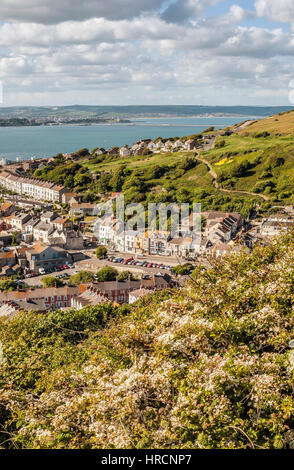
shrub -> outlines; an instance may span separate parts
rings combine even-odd
[[[118,275],[118,271],[114,268],[110,266],[106,266],[102,268],[97,272],[96,279],[98,282],[111,281],[115,281]]]
[[[96,257],[99,258],[104,258],[106,256],[107,252],[107,251],[106,247],[102,246],[98,246],[96,250]]]
[[[53,287],[62,287],[64,284],[61,280],[56,278],[57,277],[51,276],[47,276],[42,279],[42,284],[43,282],[44,287],[48,288]]]
[[[69,280],[69,283],[73,285],[85,284],[90,283],[94,280],[94,275],[92,272],[88,271],[81,271],[75,275],[71,276]]]

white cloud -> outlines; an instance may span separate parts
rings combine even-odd
[[[247,104],[247,93],[254,100],[266,100],[272,91],[273,100],[283,96],[292,77],[294,61],[294,36],[291,32],[254,25],[254,12],[245,10],[233,2],[225,14],[205,17],[205,6],[216,4],[218,0],[175,0],[164,12],[155,11],[164,1],[127,0],[85,1],[83,15],[76,20],[81,3],[65,0],[54,10],[55,0],[47,8],[42,0],[28,0],[33,8],[23,8],[23,2],[3,0],[0,6],[0,14],[4,18],[16,18],[0,25],[0,78],[5,82],[6,98],[14,104],[27,103],[59,104],[80,103],[155,103],[206,103],[218,98],[228,105],[241,94]],[[69,4],[77,6],[73,12],[67,14]],[[8,12],[8,7],[18,6],[19,10]],[[52,15],[45,21],[46,7]],[[257,0],[256,4],[261,8],[262,0]],[[251,19],[250,27],[245,21]],[[128,9],[130,15],[125,14]]]
[[[204,11],[205,7],[217,4],[221,0],[177,0],[173,3],[163,12],[162,17],[165,20],[169,22],[174,23],[182,22],[187,20],[192,19],[200,15]]]
[[[256,0],[255,5],[256,11],[258,16],[266,18],[273,21],[290,22],[294,22],[294,5],[293,0]]]
[[[165,1],[163,0],[68,0],[1,0],[0,7],[0,19],[4,21],[7,20],[15,20],[27,22],[34,22],[47,24],[60,22],[68,20],[82,20],[95,17],[102,17],[114,20],[133,17],[147,11],[151,11],[160,7]]]

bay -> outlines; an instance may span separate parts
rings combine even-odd
[[[223,128],[248,119],[252,119],[252,115],[243,117],[190,117],[134,118],[130,124],[122,124],[76,125],[66,125],[31,127],[0,127],[0,156],[11,160],[44,157],[48,158],[59,153],[69,153],[85,147],[91,150],[96,147],[108,148],[115,146],[131,145],[135,141],[146,138],[154,139],[159,136],[163,138],[188,135],[198,133],[211,126],[218,128]],[[256,107],[256,115],[260,109]]]

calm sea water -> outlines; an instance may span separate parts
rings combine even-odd
[[[85,147],[91,149],[98,147],[110,148],[112,146],[118,146],[129,145],[142,138],[171,137],[188,135],[200,132],[209,127],[223,128],[253,117],[206,117],[195,118],[191,117],[179,118],[147,118],[134,120],[131,125],[121,124],[82,126],[23,127],[16,127],[0,128],[0,156],[12,160],[17,158],[26,159],[33,157],[50,157],[59,153],[69,153]]]

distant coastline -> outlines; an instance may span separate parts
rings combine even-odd
[[[89,118],[89,113],[98,112],[98,107],[88,107],[62,108],[58,108],[58,122],[54,125],[47,125],[10,127],[0,127],[0,158],[4,157],[8,160],[16,161],[16,159],[27,160],[31,158],[49,158],[58,153],[70,153],[82,148],[94,149],[98,147],[109,148],[113,146],[121,147],[146,138],[154,139],[160,136],[161,138],[179,137],[198,133],[212,126],[216,128],[225,128],[244,121],[266,117],[293,109],[282,107],[274,108],[246,107],[248,108],[233,107],[229,109],[225,107],[164,107],[159,106],[147,107],[136,106],[128,110],[128,115],[124,107],[100,108],[99,122],[85,123],[85,112],[88,119],[93,120],[93,115]],[[33,110],[26,108],[17,108],[12,111],[24,118],[24,113],[31,112],[30,119],[44,119],[46,112],[56,113],[56,109],[33,108]],[[8,110],[0,107],[0,121]],[[77,119],[77,113],[84,113],[83,121]],[[119,117],[114,115],[118,109],[121,113]],[[62,122],[66,114],[66,124]],[[246,109],[249,114],[243,114]],[[160,116],[154,116],[155,112]],[[149,115],[142,115],[144,112]]]

